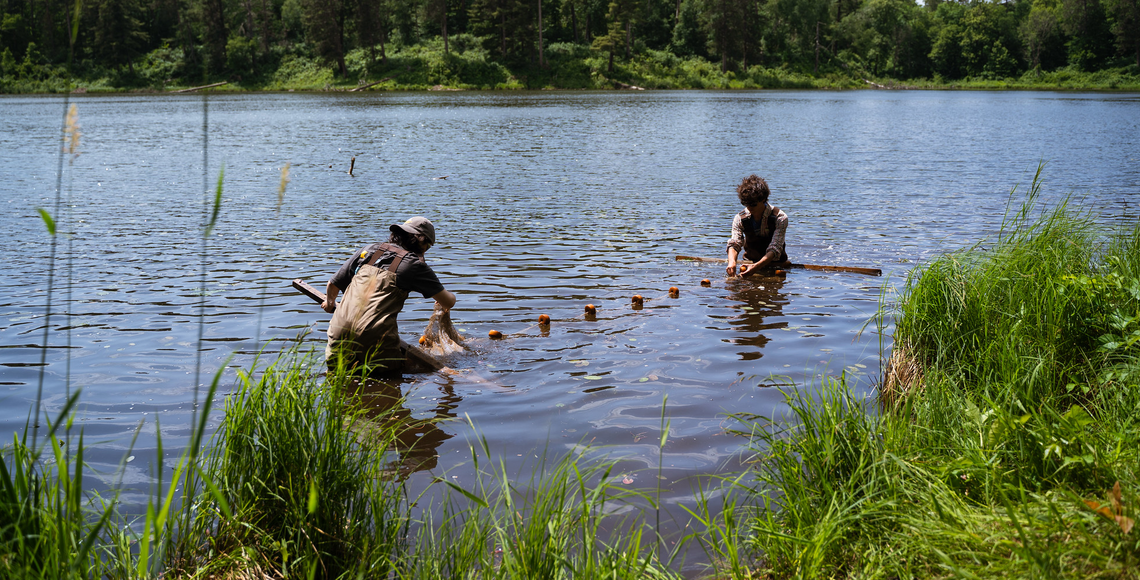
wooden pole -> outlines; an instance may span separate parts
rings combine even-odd
[[[854,273],[873,276],[882,276],[882,269],[858,267],[803,264],[787,262],[772,265],[773,268],[789,269],[788,268],[812,270],[814,271]],[[727,263],[727,258],[713,258],[686,256],[678,255],[675,260],[682,261],[689,261],[719,263]],[[752,263],[747,261],[742,262],[743,263]]]
[[[392,80],[394,77],[389,76],[369,84],[354,88],[351,89],[347,92],[356,92],[364,90],[389,80]]]
[[[208,89],[228,84],[228,80],[224,82],[221,82],[207,85],[172,91],[172,93],[184,93],[196,91],[204,89]]]
[[[405,352],[408,359],[434,371],[440,371],[448,368],[443,363],[434,357],[407,343],[401,338],[399,342],[400,349]],[[294,279],[291,285],[297,290],[319,303],[323,303],[326,299],[326,295],[301,279]]]

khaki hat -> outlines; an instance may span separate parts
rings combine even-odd
[[[399,229],[410,234],[420,234],[425,236],[431,244],[435,245],[435,228],[431,221],[422,216],[416,216],[409,219],[402,224],[394,224],[390,226],[390,230],[394,232]]]

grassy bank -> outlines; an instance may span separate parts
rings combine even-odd
[[[618,89],[634,87],[649,89],[825,89],[888,88],[893,89],[1140,90],[1140,69],[1133,65],[1087,73],[1069,67],[1045,73],[1035,69],[1016,77],[977,79],[897,79],[877,76],[854,68],[826,66],[817,72],[805,67],[753,65],[724,71],[720,64],[698,56],[680,57],[669,51],[648,49],[610,63],[609,54],[577,43],[552,43],[546,48],[545,67],[525,63],[509,66],[494,58],[476,37],[464,34],[451,37],[447,52],[438,38],[411,45],[390,45],[383,58],[361,47],[346,54],[347,77],[337,76],[334,66],[314,56],[307,46],[278,47],[259,62],[250,64],[245,74],[189,78],[176,72],[185,67],[181,49],[160,48],[147,55],[132,69],[100,67],[91,63],[78,63],[73,70],[71,88],[85,92],[163,92],[226,81],[230,83],[214,91],[345,91],[365,86],[374,91],[448,89],[471,90],[562,89]],[[0,93],[56,93],[68,90],[68,75],[63,65],[29,65],[0,76]]]
[[[897,331],[886,379],[876,401],[855,397],[840,379],[827,384],[817,396],[795,395],[788,398],[796,419],[790,429],[772,425],[751,432],[763,457],[758,469],[764,488],[777,492],[752,524],[755,551],[764,555],[763,572],[770,577],[1140,577],[1140,531],[1132,530],[1140,488],[1140,251],[1140,225],[1107,234],[1086,215],[1066,204],[1039,214],[1034,190],[1023,207],[1008,214],[1000,238],[941,258],[909,275],[897,313]]]

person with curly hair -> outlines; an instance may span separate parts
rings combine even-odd
[[[765,180],[754,174],[743,179],[737,188],[738,198],[745,209],[734,216],[731,235],[727,243],[727,263],[726,272],[728,276],[737,276],[738,259],[749,260],[753,264],[740,264],[739,276],[748,276],[762,269],[771,268],[788,260],[785,250],[785,236],[788,220],[786,213],[768,203],[770,190]]]

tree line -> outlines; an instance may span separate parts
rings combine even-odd
[[[1084,72],[1140,64],[1140,0],[1011,0],[1006,2],[926,0],[925,5],[903,0],[0,0],[0,74],[16,78],[71,61],[75,70],[129,77],[141,63],[164,68],[170,80],[239,79],[272,71],[289,55],[303,54],[320,59],[342,77],[350,76],[345,57],[353,50],[364,50],[371,70],[386,66],[391,49],[430,42],[441,45],[445,55],[476,44],[490,59],[512,68],[548,68],[551,45],[576,45],[604,58],[609,68],[653,51],[714,62],[724,71],[779,67],[810,74],[843,73],[900,79],[1004,78],[1035,70],[1050,71],[1067,67]]]

